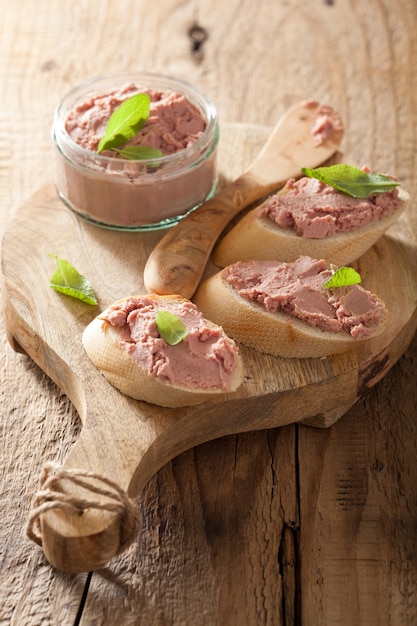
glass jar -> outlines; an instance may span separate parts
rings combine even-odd
[[[172,77],[151,73],[125,73],[107,75],[90,80],[76,87],[65,96],[55,111],[52,133],[55,149],[55,181],[58,194],[68,207],[80,216],[97,225],[113,229],[135,231],[155,230],[176,224],[180,219],[214,194],[217,180],[216,169],[216,156],[218,141],[218,125],[216,108],[206,97],[190,84]],[[200,136],[186,147],[157,158],[138,160],[131,160],[105,155],[83,147],[71,137],[66,126],[68,115],[78,106],[87,103],[98,96],[103,96],[130,84],[134,84],[137,93],[144,91],[171,92],[182,94],[200,113],[205,121],[205,128]]]

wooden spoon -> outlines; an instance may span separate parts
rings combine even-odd
[[[342,125],[337,114],[329,106],[313,101],[309,101],[296,104],[288,110],[275,127],[270,137],[257,157],[243,174],[219,193],[184,218],[163,237],[150,254],[144,269],[144,282],[147,292],[161,294],[178,294],[191,299],[199,283],[212,249],[224,228],[238,213],[255,201],[284,185],[288,178],[301,176],[301,167],[315,168],[329,158],[337,151],[343,136]],[[314,129],[315,125],[335,119],[336,123],[329,136],[319,143]]]

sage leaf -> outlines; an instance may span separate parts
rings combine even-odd
[[[105,150],[108,150],[124,144],[136,134],[144,125],[149,117],[150,105],[150,98],[148,94],[140,93],[132,96],[126,100],[113,112],[108,121],[105,132],[98,145],[97,151],[100,153]]]
[[[97,300],[90,283],[87,278],[78,272],[70,262],[55,255],[51,254],[56,260],[56,269],[51,277],[49,286],[56,291],[66,295],[80,300],[90,305],[97,305]]]
[[[332,273],[332,275],[323,285],[323,287],[328,288],[334,288],[345,287],[360,283],[361,281],[361,277],[359,273],[351,267],[340,267]]]
[[[377,173],[368,173],[356,167],[344,164],[337,164],[326,167],[322,167],[314,169],[306,168],[301,168],[302,173],[306,176],[317,179],[326,184],[354,198],[366,198],[375,193],[382,193],[391,190],[400,185],[400,183],[385,175]]]
[[[161,337],[170,345],[176,345],[185,339],[188,334],[187,328],[179,317],[168,311],[164,310],[158,310],[156,318],[156,326]]]

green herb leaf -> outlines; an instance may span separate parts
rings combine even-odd
[[[146,146],[139,146],[129,146],[123,149],[114,149],[118,154],[127,159],[132,160],[155,159],[163,156],[162,150],[157,149]]]
[[[338,164],[330,166],[313,169],[305,168],[301,168],[302,173],[309,177],[315,178],[326,184],[355,198],[366,198],[372,194],[389,191],[400,185],[400,183],[385,175],[376,173],[367,173],[360,169],[353,166],[342,164]]]
[[[158,310],[156,318],[156,325],[159,333],[166,342],[171,345],[176,345],[185,339],[188,334],[187,328],[181,320],[177,316],[170,312],[165,310]]]
[[[97,305],[97,299],[88,280],[81,274],[66,260],[55,255],[51,254],[56,260],[57,267],[50,280],[50,287],[56,291],[80,300],[91,305]]]
[[[334,271],[330,279],[329,279],[322,285],[326,288],[334,288],[350,286],[361,282],[361,277],[359,273],[351,267],[341,267]]]
[[[150,105],[150,97],[146,94],[134,94],[122,103],[113,113],[109,119],[104,136],[100,140],[97,150],[99,154],[104,150],[108,150],[124,144],[136,134],[144,125],[149,117]]]

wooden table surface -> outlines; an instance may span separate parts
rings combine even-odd
[[[26,538],[25,527],[32,497],[45,461],[64,461],[82,426],[69,400],[28,357],[14,352],[7,341],[2,321],[0,410],[1,456],[0,626],[66,625],[281,626],[410,626],[417,623],[417,337],[383,380],[365,393],[341,419],[326,430],[298,425],[226,437],[189,450],[162,468],[149,482],[137,500],[143,523],[137,542],[104,569],[92,574],[66,574],[51,568],[39,547]],[[345,121],[346,133],[342,146],[343,160],[396,174],[413,198],[417,191],[417,6],[415,0],[309,0],[243,2],[239,0],[162,0],[152,3],[141,0],[96,1],[75,0],[1,2],[0,36],[0,235],[27,197],[52,179],[50,129],[54,108],[64,93],[84,79],[111,71],[151,69],[187,79],[205,91],[217,105],[221,124],[236,123],[272,126],[290,105],[307,97],[333,104]]]

